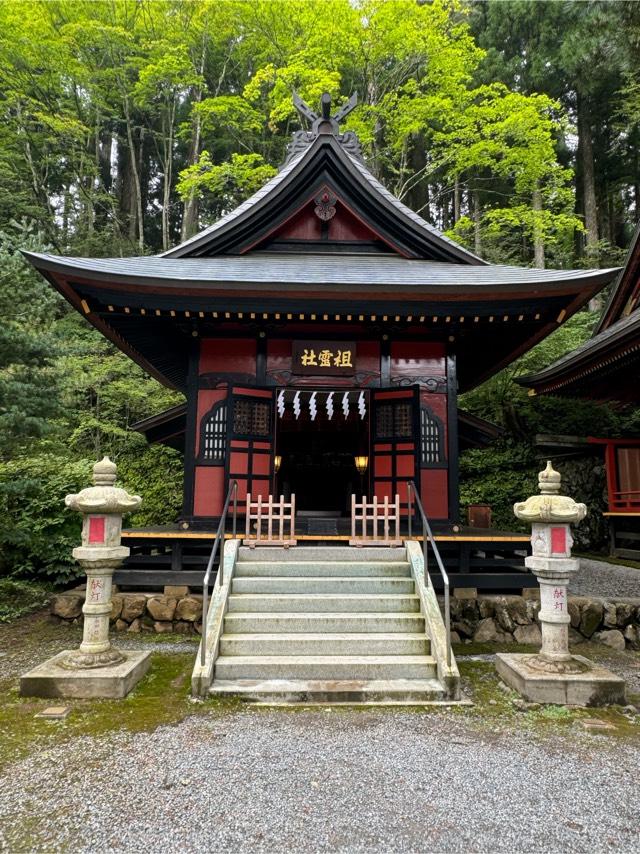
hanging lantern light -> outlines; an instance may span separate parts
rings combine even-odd
[[[274,471],[276,474],[279,472],[281,465],[282,459],[281,455],[275,455],[274,458]]]
[[[362,476],[365,474],[368,467],[368,456],[364,455],[356,455],[354,458],[355,467],[359,475]]]

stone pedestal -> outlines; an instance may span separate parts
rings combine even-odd
[[[538,655],[497,654],[496,668],[503,680],[531,702],[579,705],[602,705],[625,702],[625,681],[581,656],[571,655],[568,642],[569,617],[567,590],[570,579],[579,570],[579,561],[571,556],[572,539],[569,525],[583,519],[587,511],[586,506],[559,494],[561,479],[549,461],[545,470],[539,474],[540,494],[514,505],[515,516],[532,524],[532,555],[525,560],[526,566],[534,572],[540,585],[540,606],[539,617],[543,645]]]
[[[82,545],[73,551],[73,555],[87,574],[86,598],[83,608],[84,621],[82,642],[77,650],[64,651],[23,676],[20,683],[21,694],[28,696],[61,697],[96,697],[115,698],[124,697],[148,670],[150,653],[123,653],[112,646],[109,637],[109,622],[113,573],[129,554],[129,549],[121,545],[122,515],[140,506],[141,499],[115,486],[117,471],[115,464],[106,457],[94,466],[93,475],[94,485],[75,495],[68,495],[65,500],[66,506],[83,513]]]
[[[68,661],[73,658],[74,651],[65,650],[22,676],[20,680],[20,695],[27,696],[52,698],[101,699],[120,699],[125,697],[136,685],[148,671],[150,664],[150,653],[134,651],[118,652],[119,661],[115,664],[95,666],[91,668],[73,669],[68,666]]]

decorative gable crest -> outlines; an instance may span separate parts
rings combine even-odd
[[[287,147],[287,155],[283,165],[287,165],[290,161],[302,152],[321,134],[332,134],[341,146],[353,157],[363,163],[362,149],[359,141],[354,131],[339,132],[340,124],[356,106],[358,102],[357,92],[333,115],[331,115],[331,96],[328,92],[323,94],[321,100],[321,113],[319,114],[312,110],[300,96],[294,92],[293,103],[302,119],[311,125],[310,129],[295,131],[292,140]]]

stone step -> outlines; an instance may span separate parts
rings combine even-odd
[[[233,656],[222,655],[215,661],[214,680],[269,679],[369,680],[374,679],[431,679],[436,677],[436,663],[431,655],[369,656],[345,655],[341,656],[329,655]]]
[[[273,705],[306,704],[313,703],[326,704],[417,705],[446,702],[444,689],[436,679],[344,680],[222,680],[216,679],[209,690],[210,695],[230,697]]]
[[[419,597],[415,594],[379,594],[375,595],[346,593],[332,595],[323,593],[295,594],[271,594],[248,593],[244,594],[230,594],[228,600],[228,610],[232,612],[290,612],[294,611],[317,612],[346,612],[350,613],[369,612],[395,613],[400,612],[418,612],[420,607]]]
[[[405,561],[330,561],[267,561],[263,562],[253,561],[241,561],[236,564],[234,577],[371,577],[410,577],[411,573],[409,564]]]
[[[231,594],[272,593],[294,594],[315,593],[339,594],[343,593],[362,594],[409,594],[415,591],[413,578],[355,577],[286,577],[244,577],[232,578]]]
[[[406,561],[406,549],[402,547],[369,547],[329,546],[297,546],[286,549],[279,547],[258,547],[252,548],[243,545],[238,552],[238,562],[295,562],[318,561],[343,562],[350,561],[358,562],[369,561]]]
[[[224,624],[224,634],[289,633],[340,633],[425,633],[425,618],[420,613],[398,613],[392,614],[375,612],[371,613],[309,613],[305,612],[251,613],[226,613]]]
[[[299,656],[338,655],[375,656],[428,655],[430,651],[430,643],[424,633],[330,633],[271,633],[223,634],[220,640],[220,656]]]

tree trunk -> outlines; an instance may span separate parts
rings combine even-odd
[[[183,207],[183,216],[181,230],[181,240],[186,240],[197,232],[198,228],[199,210],[198,197],[194,191],[184,200]],[[193,166],[198,162],[200,151],[201,129],[201,118],[199,113],[196,113],[193,130],[193,134],[187,160],[187,166]],[[202,100],[202,94],[199,89],[195,97],[196,104]]]
[[[460,218],[461,202],[461,193],[459,180],[457,175],[454,182],[453,211],[453,224],[455,225]]]
[[[136,238],[136,192],[132,164],[132,152],[123,139],[118,138],[118,175],[117,182],[119,215],[118,219],[122,227],[122,231],[127,234],[128,240],[133,243]]]
[[[163,183],[162,226],[162,239],[163,251],[169,250],[169,218],[170,196],[172,173],[173,126],[173,121],[169,117],[169,128],[167,129],[163,120],[163,174],[164,172]]]
[[[545,250],[542,230],[539,219],[535,215],[537,213],[542,211],[542,195],[538,186],[532,194],[532,208],[534,212],[534,224],[533,232],[534,250],[534,263],[537,268],[545,268]]]
[[[477,190],[473,190],[472,198],[473,202],[474,239],[474,250],[477,255],[480,255],[482,250],[481,234],[481,230],[480,226],[481,222],[481,209],[480,205],[479,194]]]
[[[577,101],[578,123],[578,132],[580,147],[582,182],[587,253],[597,260],[598,230],[596,193],[595,184],[595,172],[593,152],[591,117],[588,102],[584,96],[578,95]]]
[[[130,154],[130,161],[134,187],[135,191],[136,217],[138,232],[138,247],[141,253],[144,251],[144,226],[141,187],[138,166],[136,162],[136,149],[134,143],[132,123],[129,105],[128,95],[124,95],[124,104],[127,134],[127,138]],[[140,141],[140,150],[142,147],[142,138]]]

